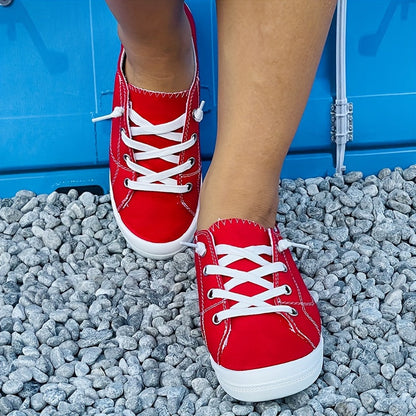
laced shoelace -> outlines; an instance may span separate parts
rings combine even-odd
[[[134,161],[127,153],[123,157],[128,168],[140,175],[136,180],[131,180],[127,178],[124,183],[126,187],[132,190],[177,193],[182,193],[189,192],[192,188],[192,184],[179,185],[176,179],[171,178],[174,176],[185,172],[191,168],[195,163],[195,159],[191,157],[185,163],[179,164],[180,158],[179,153],[192,147],[197,141],[197,135],[194,133],[188,141],[182,142],[183,134],[176,131],[184,128],[186,119],[186,113],[171,121],[166,123],[154,125],[134,111],[130,105],[128,111],[129,120],[137,126],[130,127],[132,137],[137,137],[145,135],[155,135],[171,141],[177,143],[161,149],[129,138],[124,130],[121,131],[121,137],[126,146],[133,150]],[[162,159],[171,163],[176,166],[159,172],[155,172],[139,164],[138,162],[157,158]],[[110,114],[92,119],[93,123],[109,119],[120,117],[124,114],[124,107],[115,107]],[[194,110],[192,114],[195,121],[201,122],[203,118],[203,109],[205,102],[201,101],[200,106]]]
[[[217,265],[208,265],[203,268],[203,276],[218,275],[231,278],[224,285],[224,289],[215,288],[208,291],[207,296],[211,299],[223,299],[237,302],[227,310],[216,313],[213,317],[213,323],[218,324],[225,319],[229,318],[270,313],[287,313],[293,316],[298,314],[297,310],[287,305],[272,305],[266,301],[273,298],[291,294],[293,289],[287,284],[275,287],[272,282],[263,277],[274,273],[287,271],[286,265],[281,262],[270,262],[261,255],[272,256],[272,247],[264,245],[251,246],[242,248],[224,244],[220,244],[215,247],[217,255],[222,255]],[[249,296],[230,291],[242,284],[249,282],[265,289],[257,295]],[[241,259],[246,259],[260,266],[247,272],[227,267],[233,263]],[[297,247],[309,249],[307,245],[295,243],[283,239],[278,242],[278,249],[280,253],[290,247]],[[206,247],[201,241],[196,244],[188,243],[183,244],[194,248],[198,255],[204,256],[206,252]]]

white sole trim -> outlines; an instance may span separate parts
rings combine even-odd
[[[310,386],[318,377],[321,371],[323,362],[323,340],[321,336],[320,342],[316,349],[306,356],[293,361],[273,366],[258,369],[239,371],[227,369],[219,365],[211,358],[211,363],[219,382],[225,391],[231,396],[241,401],[254,402],[271,400],[289,396],[299,392]]]
[[[180,243],[186,242],[190,242],[193,240],[197,225],[199,210],[199,201],[198,204],[197,211],[193,220],[190,226],[181,237],[174,241],[163,243],[154,243],[140,238],[130,231],[123,222],[120,215],[117,210],[112,191],[111,182],[110,184],[110,191],[111,203],[116,222],[123,236],[131,248],[140,255],[147,258],[151,258],[156,260],[160,260],[168,258],[186,249],[186,246]]]

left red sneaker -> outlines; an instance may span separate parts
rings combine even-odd
[[[226,392],[237,399],[245,401],[264,401],[288,396],[303,390],[315,381],[321,371],[323,358],[323,347],[319,311],[301,277],[288,248],[292,246],[306,247],[281,238],[277,228],[267,229],[253,222],[235,219],[219,220],[207,230],[197,232],[195,239],[195,257],[201,317],[201,327],[218,380]]]
[[[112,119],[109,162],[110,168],[110,191],[113,210],[116,221],[123,235],[131,247],[142,256],[158,259],[169,258],[186,247],[181,243],[192,241],[196,227],[199,208],[199,196],[201,180],[201,164],[199,138],[199,123],[203,118],[202,103],[199,98],[200,88],[195,26],[190,10],[185,6],[185,10],[191,29],[194,48],[195,66],[194,77],[189,90],[175,93],[169,93],[150,91],[128,84],[124,71],[126,55],[124,48],[121,48],[115,80],[113,99],[113,112],[107,116],[96,118],[92,121],[98,121],[108,118]]]

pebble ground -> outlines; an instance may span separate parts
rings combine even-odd
[[[0,416],[76,416],[80,415],[149,416],[187,415],[312,416],[416,415],[416,169],[415,165],[405,169],[384,169],[377,175],[365,177],[359,172],[351,172],[343,176],[282,181],[280,205],[277,218],[282,234],[291,241],[309,244],[310,250],[295,249],[294,254],[307,285],[319,305],[324,329],[324,367],[319,379],[305,391],[281,400],[257,403],[238,402],[226,394],[218,384],[200,333],[193,253],[190,249],[165,261],[154,261],[140,257],[127,247],[115,223],[108,195],[98,196],[73,190],[66,194],[37,195],[28,191],[19,191],[14,198],[0,200]]]

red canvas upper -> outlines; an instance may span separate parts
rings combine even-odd
[[[177,179],[178,185],[192,184],[192,191],[180,194],[150,191],[134,191],[125,186],[125,179],[135,180],[139,175],[129,168],[124,159],[126,153],[133,160],[134,151],[124,144],[121,138],[121,128],[125,131],[128,137],[161,149],[174,144],[170,141],[155,135],[132,137],[130,126],[134,126],[128,118],[128,109],[130,105],[139,115],[155,125],[172,121],[186,112],[186,119],[183,131],[183,142],[190,140],[193,134],[199,135],[199,125],[192,116],[192,111],[199,107],[200,102],[199,93],[199,76],[196,62],[195,77],[189,91],[177,93],[159,93],[143,90],[132,86],[127,83],[123,70],[125,55],[123,47],[120,54],[115,81],[113,107],[123,107],[124,111],[122,116],[113,119],[112,126],[110,149],[110,173],[112,193],[115,205],[123,223],[132,233],[144,240],[155,243],[169,242],[180,238],[189,227],[197,211],[201,177],[201,169],[199,140],[190,148],[181,152],[179,164],[184,163],[192,157],[196,162],[187,172],[171,177]],[[159,172],[176,166],[160,158],[150,160],[140,161],[140,165],[148,168],[155,172]],[[186,9],[191,25],[195,43],[195,30],[190,11]]]
[[[302,279],[288,249],[280,253],[277,249],[277,244],[281,237],[277,229],[266,229],[254,222],[232,219],[217,222],[207,230],[196,233],[196,242],[203,242],[207,250],[204,256],[196,254],[195,259],[197,272],[202,331],[209,351],[216,363],[230,370],[251,370],[281,364],[304,357],[317,347],[320,341],[321,327],[319,312]],[[287,284],[291,287],[293,293],[271,299],[268,303],[278,305],[289,305],[298,311],[298,316],[292,316],[287,313],[274,313],[228,318],[215,325],[212,321],[213,315],[229,308],[236,302],[222,299],[210,299],[206,296],[211,288],[224,288],[224,284],[229,278],[217,275],[203,276],[203,267],[209,264],[218,264],[218,258],[214,247],[219,244],[226,244],[238,247],[245,247],[259,245],[273,245],[273,258],[267,261],[282,262],[287,266],[287,272],[279,272],[264,278],[274,282],[274,287]],[[247,281],[231,290],[237,293],[252,296],[264,291],[264,288]],[[238,270],[249,271],[259,266],[246,259],[237,261],[227,266]]]

